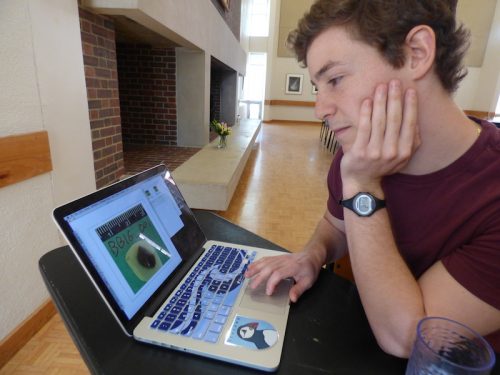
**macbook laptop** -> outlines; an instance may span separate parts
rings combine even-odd
[[[289,310],[289,281],[283,281],[273,296],[266,296],[264,288],[248,289],[244,273],[250,263],[262,257],[278,255],[277,251],[215,241],[208,241],[166,167],[159,165],[57,208],[53,212],[54,219],[105,303],[125,333],[139,341],[263,370],[274,371],[279,365]]]

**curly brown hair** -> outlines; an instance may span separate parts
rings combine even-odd
[[[401,68],[405,62],[404,45],[406,36],[411,29],[418,25],[426,25],[432,28],[436,35],[436,47],[435,70],[444,88],[449,92],[454,92],[457,88],[460,81],[466,76],[467,72],[463,64],[463,58],[469,46],[469,32],[463,25],[457,26],[455,17],[457,0],[317,0],[299,22],[297,29],[291,32],[287,41],[289,46],[294,49],[298,61],[307,66],[307,51],[315,37],[331,26],[340,25],[345,26],[353,37],[377,48],[384,58],[395,68]]]

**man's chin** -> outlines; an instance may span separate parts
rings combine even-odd
[[[344,153],[348,152],[351,147],[352,147],[352,144],[351,143],[347,143],[343,144],[342,142],[339,142],[340,148],[342,148],[343,153]]]

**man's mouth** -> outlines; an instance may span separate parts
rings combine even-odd
[[[339,135],[349,128],[349,126],[341,126],[343,127],[338,127],[334,129],[335,128],[331,127],[330,128],[334,133],[337,137]]]

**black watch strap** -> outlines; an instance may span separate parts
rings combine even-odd
[[[380,209],[386,207],[386,202],[374,196],[370,193],[366,192],[360,192],[351,198],[344,200],[340,200],[339,202],[342,206],[351,210],[361,217],[366,217],[370,216],[375,212]]]

